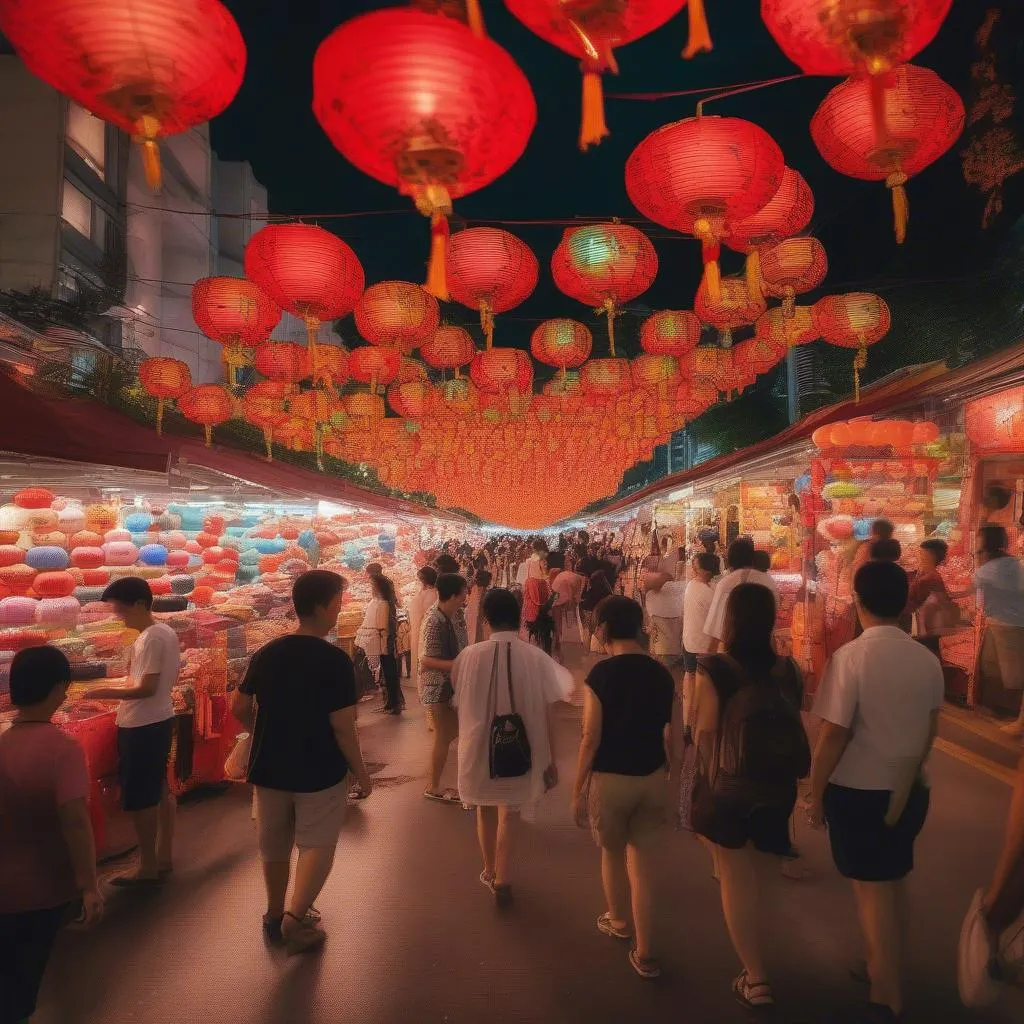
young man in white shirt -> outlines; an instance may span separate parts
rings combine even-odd
[[[116,717],[122,808],[131,814],[139,845],[139,866],[135,873],[112,879],[112,884],[121,887],[152,887],[172,872],[172,849],[176,801],[167,786],[167,766],[173,737],[174,717],[172,690],[179,673],[181,660],[178,636],[168,624],[156,622],[152,614],[153,594],[147,581],[137,577],[122,577],[109,585],[101,597],[128,628],[139,632],[129,655],[128,686],[91,689],[92,699],[121,701]]]
[[[683,659],[684,669],[683,692],[683,721],[686,728],[690,726],[689,715],[692,710],[695,688],[698,657],[710,653],[713,649],[713,638],[703,631],[715,592],[711,582],[717,571],[719,563],[717,556],[702,551],[692,559],[690,580],[685,586],[683,613]]]
[[[944,693],[943,671],[933,653],[906,634],[897,624],[908,600],[908,580],[905,571],[893,562],[865,563],[854,576],[855,604],[864,633],[838,650],[829,661],[812,711],[823,721],[812,765],[808,820],[816,828],[827,823],[833,858],[840,873],[852,880],[867,948],[871,993],[864,1022],[887,1024],[897,1021],[902,1010],[901,965],[905,907],[904,880],[913,868],[913,843],[925,823],[930,795],[922,772],[935,737]]]
[[[755,568],[755,547],[750,537],[739,537],[730,544],[727,555],[727,564],[730,571],[718,581],[714,588],[713,596],[703,630],[712,640],[712,653],[717,653],[725,639],[725,623],[728,600],[733,589],[743,583],[751,583],[763,585],[771,591],[778,609],[778,589],[770,575]]]

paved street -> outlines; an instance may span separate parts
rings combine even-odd
[[[673,832],[660,855],[662,979],[654,983],[640,980],[628,966],[624,947],[598,933],[594,921],[602,909],[597,850],[569,818],[568,790],[579,732],[579,709],[564,706],[559,713],[557,742],[563,783],[526,819],[515,881],[516,906],[500,915],[481,886],[472,814],[421,798],[428,737],[420,710],[412,708],[400,721],[361,712],[364,749],[380,770],[372,798],[354,806],[339,848],[336,869],[319,903],[329,938],[323,954],[289,960],[264,946],[261,936],[262,890],[246,789],[192,799],[181,808],[178,876],[158,894],[110,897],[107,920],[91,934],[67,934],[59,942],[35,1024],[172,1024],[208,1020],[221,1024],[479,1024],[483,1022],[728,1022],[746,1019],[728,989],[738,969],[727,939],[707,857],[692,836]],[[961,917],[971,893],[992,868],[1010,791],[1003,783],[940,752],[933,763],[934,801],[912,882],[914,914],[909,970],[909,1022],[1022,1021],[1024,997],[1011,997],[989,1014],[968,1014],[956,1001],[955,948]],[[860,954],[852,898],[828,859],[824,836],[807,832],[798,838],[815,875],[809,882],[778,881],[770,945],[780,1021],[840,1023],[859,994],[846,970]]]

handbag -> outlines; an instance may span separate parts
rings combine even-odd
[[[510,710],[507,714],[497,714],[497,684],[499,645],[495,643],[495,650],[490,682],[489,705],[491,712],[489,755],[489,771],[491,779],[523,777],[530,772],[532,765],[531,750],[524,721],[516,711],[512,681],[511,643],[506,644],[507,680]]]
[[[224,763],[224,779],[231,782],[243,782],[247,781],[248,768],[250,760],[252,745],[252,735],[249,731],[238,734],[235,742]]]

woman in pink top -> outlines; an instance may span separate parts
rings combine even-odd
[[[0,1021],[27,1021],[35,1009],[37,994],[58,930],[72,906],[80,901],[83,921],[89,925],[101,917],[103,902],[98,890],[94,839],[87,806],[89,783],[84,753],[78,743],[51,724],[51,717],[64,702],[70,680],[70,666],[64,654],[52,647],[37,647],[20,651],[11,662],[10,695],[17,712],[12,726],[0,736],[0,906],[0,947],[6,951],[0,959]]]

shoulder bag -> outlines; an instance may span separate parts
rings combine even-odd
[[[512,679],[511,643],[505,643],[507,671],[507,681],[510,710],[508,714],[497,714],[497,683],[499,652],[499,646],[496,642],[490,682],[489,703],[491,722],[489,736],[489,771],[491,779],[523,777],[529,773],[532,765],[531,750],[524,719],[516,712]]]

